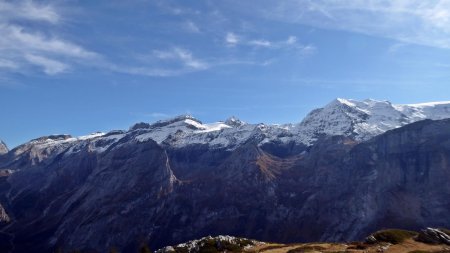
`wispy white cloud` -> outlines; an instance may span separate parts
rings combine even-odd
[[[10,60],[4,59],[0,59],[0,68],[11,69],[17,69],[18,67],[18,65],[12,61]]]
[[[171,115],[165,113],[157,112],[153,112],[146,115],[153,118],[164,118],[171,117]]]
[[[0,0],[0,75],[16,72],[25,73],[34,70],[38,70],[48,75],[54,75],[63,73],[73,69],[80,65],[89,66],[108,71],[138,75],[167,77],[180,75],[209,68],[208,63],[195,57],[189,50],[177,47],[170,50],[155,50],[153,54],[155,61],[150,64],[143,64],[138,61],[118,64],[112,62],[106,57],[69,40],[57,35],[54,28],[60,25],[62,19],[57,8],[49,4],[37,4],[28,0],[9,2]],[[190,32],[201,32],[193,21],[188,20],[185,25]],[[24,26],[22,21],[30,21],[37,22],[32,26]]]
[[[237,45],[240,41],[237,35],[231,32],[228,32],[225,37],[225,41],[227,45],[232,46],[233,46]]]
[[[259,60],[243,59],[222,59],[215,61],[214,66],[218,66],[235,65],[246,65],[263,66],[268,66],[274,62],[274,59]]]
[[[403,48],[407,46],[407,44],[400,42],[399,43],[395,43],[391,45],[388,49],[388,53],[392,54],[396,53]]]
[[[290,86],[296,86],[313,87],[331,90],[342,90],[346,88],[350,88],[356,92],[372,92],[378,90],[384,90],[395,87],[397,89],[408,91],[416,89],[426,89],[429,85],[429,80],[425,79],[421,80],[420,79],[398,78],[393,79],[379,78],[347,78],[343,79],[339,78],[326,79],[314,78],[292,77],[294,78],[282,79],[281,78],[280,82]]]
[[[47,4],[36,4],[35,2],[26,0],[10,2],[0,0],[0,54],[2,58],[0,61],[0,76],[2,73],[19,72],[23,73],[36,68],[41,70],[46,74],[53,75],[65,72],[70,69],[70,65],[77,64],[82,60],[92,60],[100,57],[97,53],[90,51],[75,43],[62,39],[50,32],[52,28],[60,24],[62,19],[57,10],[54,6]],[[23,21],[30,21],[34,22],[34,26],[25,26]]]
[[[301,46],[299,49],[301,53],[301,54],[305,55],[309,55],[314,54],[317,50],[317,48],[313,45],[304,45],[306,46]]]
[[[134,64],[117,64],[106,62],[104,62],[102,67],[115,72],[137,75],[141,75],[155,77],[164,77],[177,76],[190,73],[209,69],[213,65],[209,61],[197,58],[191,51],[180,47],[172,47],[174,48],[162,50],[153,50],[152,53],[139,55],[135,58],[139,61]]]
[[[110,64],[107,69],[115,72],[127,74],[154,77],[166,77],[177,76],[189,73],[195,72],[196,70],[181,68],[168,68],[154,67],[142,66],[120,65]]]
[[[158,58],[164,60],[172,60],[180,62],[183,65],[188,68],[191,68],[197,70],[207,69],[209,67],[207,63],[199,59],[195,58],[191,52],[185,49],[177,47],[174,48],[170,50],[168,50],[163,51],[157,50],[154,51],[154,55]]]
[[[27,53],[31,51],[35,52],[55,54],[56,55],[66,56],[78,58],[93,58],[97,56],[97,54],[87,50],[82,47],[70,42],[57,38],[53,38],[45,36],[39,33],[34,33],[26,32],[24,27],[22,27],[15,25],[0,25],[0,32],[2,35],[0,38],[0,50],[12,50],[19,53]]]
[[[289,36],[287,40],[286,39],[286,44],[291,45],[295,44],[297,41],[297,37],[295,36]]]
[[[197,24],[190,20],[187,21],[183,23],[183,28],[187,31],[193,33],[200,33],[201,31],[199,27],[198,28]]]
[[[198,15],[202,13],[198,10],[181,5],[180,5],[173,1],[161,0],[156,0],[152,1],[148,1],[150,2],[160,8],[158,9],[166,13],[177,16],[186,15]]]
[[[69,68],[69,66],[61,62],[41,56],[29,54],[25,56],[26,60],[30,62],[32,64],[42,67],[45,73],[49,75],[53,75],[61,73],[67,71]]]
[[[316,48],[311,45],[301,44],[294,35],[281,40],[275,40],[248,34],[238,29],[223,33],[229,25],[221,26],[228,22],[225,16],[221,19],[217,18],[219,11],[215,12],[214,3],[210,13],[206,17],[198,15],[200,11],[164,1],[155,1],[164,13],[177,16],[181,23],[175,23],[177,27],[173,30],[179,32],[181,28],[190,33],[185,35],[204,39],[210,53],[206,54],[200,50],[200,46],[189,41],[182,46],[178,46],[176,42],[161,41],[167,42],[169,46],[161,50],[161,45],[152,44],[145,50],[152,53],[143,56],[150,58],[145,60],[131,55],[132,45],[127,52],[106,51],[107,53],[101,54],[84,45],[85,38],[76,41],[77,34],[71,34],[70,29],[66,29],[70,19],[68,9],[62,9],[63,2],[56,3],[47,1],[39,2],[28,0],[20,0],[14,1],[0,0],[0,77],[14,73],[28,74],[38,72],[48,75],[55,75],[64,73],[88,66],[105,71],[150,76],[164,77],[181,75],[227,65],[240,64],[252,64],[265,67],[275,61],[273,55],[276,51],[262,56],[255,54],[259,50],[291,50],[306,54],[314,52]],[[251,48],[250,53],[246,54],[246,47]],[[135,55],[143,55],[142,52],[134,52]],[[168,21],[167,26],[175,24]],[[123,61],[114,61],[110,59],[120,59]],[[229,48],[223,48],[224,42]],[[235,53],[230,53],[233,46]],[[144,48],[140,44],[137,48]]]
[[[406,43],[411,43],[443,48],[450,48],[450,0],[421,1],[421,0],[341,0],[329,1],[325,0],[305,1],[290,0],[273,2],[264,0],[258,3],[259,9],[255,11],[265,18],[274,19],[294,23],[310,25],[314,27],[350,31],[375,36],[393,39]]]
[[[21,19],[32,20],[43,21],[51,23],[58,23],[61,19],[56,10],[53,6],[49,5],[39,5],[34,2],[30,1],[13,1],[15,2],[0,1],[0,20],[6,21],[11,20],[16,20]]]
[[[276,41],[272,41],[267,39],[250,39],[244,36],[237,35],[234,33],[228,32],[225,38],[225,42],[229,45],[236,46],[238,45],[255,47],[255,48],[278,49],[283,49],[292,50],[302,53],[300,54],[308,55],[314,53],[316,49],[316,47],[310,44],[306,45],[299,43],[297,37],[292,35],[285,40]]]
[[[256,46],[261,47],[271,47],[273,45],[272,42],[271,42],[267,40],[262,39],[258,39],[256,40],[251,40],[247,42],[249,43],[247,44]]]
[[[174,117],[177,114],[171,114],[163,112],[130,112],[130,115],[134,116],[137,120],[135,121],[142,121],[146,122],[150,120],[150,122],[157,120],[160,120]]]
[[[191,51],[180,47],[176,47],[166,50],[155,50],[150,54],[138,56],[139,60],[145,63],[138,67],[123,65],[119,65],[108,63],[107,68],[113,71],[128,74],[149,76],[156,77],[163,77],[176,76],[225,66],[236,65],[249,65],[265,67],[273,63],[276,60],[272,58],[266,59],[258,59],[246,58],[245,56],[239,57],[210,57],[206,59],[202,59],[195,57]]]

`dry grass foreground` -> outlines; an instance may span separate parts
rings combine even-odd
[[[435,245],[427,244],[410,239],[408,239],[398,244],[383,243],[371,244],[367,244],[358,242],[346,244],[344,243],[316,243],[294,244],[265,244],[259,245],[246,249],[247,252],[264,253],[317,253],[321,252],[326,253],[342,253],[346,252],[377,253],[383,252],[390,253],[426,253],[430,252],[443,253],[450,253],[450,246],[446,245]]]
[[[364,242],[338,243],[315,242],[311,243],[298,243],[286,244],[263,242],[248,239],[229,236],[206,237],[196,240],[174,246],[169,246],[159,250],[155,253],[345,253],[428,253],[450,253],[450,230],[446,229],[425,228],[419,232],[397,229],[380,230],[368,236]]]

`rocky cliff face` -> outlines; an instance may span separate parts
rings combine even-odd
[[[438,225],[443,226],[450,224],[450,219],[445,215],[450,209],[450,201],[448,197],[450,193],[450,187],[446,182],[450,177],[450,167],[448,161],[450,157],[450,143],[449,120],[435,121],[426,120],[390,131],[356,147],[348,154],[343,166],[347,168],[346,178],[352,178],[358,182],[344,181],[345,186],[350,183],[356,186],[349,193],[352,197],[348,199],[349,203],[360,203],[359,218],[354,220],[360,225],[354,227],[354,236],[360,236],[362,231],[369,231],[384,226],[400,226],[415,229],[422,227]]]
[[[433,121],[427,120],[400,127],[363,142],[351,134],[345,136],[317,135],[313,146],[293,141],[296,137],[290,129],[258,125],[224,123],[207,125],[191,118],[184,117],[155,124],[139,124],[126,131],[116,131],[75,138],[67,135],[45,136],[18,147],[0,157],[0,203],[4,209],[0,235],[0,249],[4,251],[23,252],[31,248],[36,252],[49,252],[55,248],[92,250],[102,252],[113,246],[128,252],[134,252],[142,242],[149,242],[153,249],[209,235],[227,234],[261,240],[281,242],[360,239],[371,232],[383,227],[416,228],[427,226],[447,226],[450,222],[447,214],[450,210],[450,186],[446,183],[450,177],[448,161],[450,157],[450,120]]]

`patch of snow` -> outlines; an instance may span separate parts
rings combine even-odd
[[[422,103],[412,104],[408,104],[405,106],[418,107],[425,107],[429,106],[446,105],[450,105],[450,101],[443,101],[439,102],[430,102]]]
[[[205,129],[206,127],[202,124],[197,121],[190,119],[183,120],[185,121],[183,122],[187,124],[193,126],[196,128],[201,129]]]
[[[335,99],[340,103],[345,104],[349,106],[355,106],[355,104],[351,102],[351,100],[340,98]]]
[[[96,132],[85,136],[81,136],[76,139],[81,140],[87,140],[103,136],[107,133],[100,132]]]
[[[226,128],[230,128],[232,127],[222,122],[217,122],[215,123],[205,124],[201,126],[205,128],[202,130],[198,130],[197,133],[203,133],[215,131],[219,131]]]

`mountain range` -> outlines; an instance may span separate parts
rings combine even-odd
[[[450,225],[450,186],[447,182],[450,178],[450,102],[397,105],[387,101],[336,99],[322,108],[313,110],[300,123],[283,125],[249,124],[233,117],[221,122],[205,124],[191,116],[181,116],[153,123],[138,123],[125,130],[118,130],[79,137],[67,135],[51,135],[38,138],[9,150],[4,143],[0,144],[0,250],[7,252],[25,252],[31,248],[36,252],[51,252],[57,249],[103,252],[114,246],[125,252],[135,252],[140,243],[148,243],[154,249],[209,235],[227,234],[267,241],[293,242],[304,241],[331,241],[354,240],[386,226],[410,229],[419,229],[425,226],[444,227]]]

